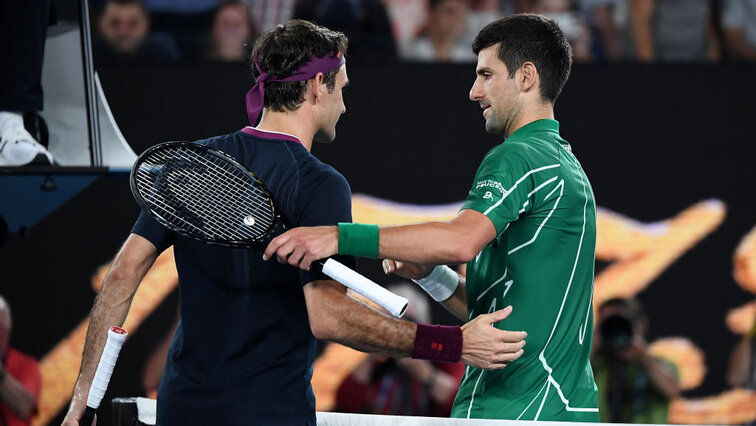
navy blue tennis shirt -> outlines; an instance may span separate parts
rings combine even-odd
[[[280,264],[275,260],[263,261],[261,251],[213,246],[174,234],[143,212],[131,231],[149,240],[161,251],[173,245],[179,280],[180,320],[169,351],[157,398],[158,425],[315,425],[315,399],[310,383],[317,342],[311,332],[302,286],[326,276]],[[255,173],[269,189],[276,207],[290,226],[334,225],[340,222],[351,222],[351,193],[346,179],[334,169],[318,160],[294,136],[262,131],[249,127],[241,131],[197,142],[229,154]],[[355,258],[341,258],[342,263],[354,268]]]

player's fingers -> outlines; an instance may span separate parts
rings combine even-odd
[[[390,274],[396,270],[396,266],[394,261],[389,259],[384,259],[382,263],[383,270],[386,275]]]
[[[508,354],[515,353],[519,351],[524,347],[526,343],[523,339],[519,341],[510,343],[501,343],[497,345],[495,349],[497,354]]]
[[[312,263],[319,259],[309,254],[305,254],[305,255],[299,265],[300,269],[307,271],[310,271],[312,267]]]
[[[282,245],[289,241],[289,237],[288,232],[280,235],[273,239],[268,245],[265,250],[263,254],[263,260],[267,261],[269,259],[275,254]]]
[[[479,316],[481,321],[485,321],[486,323],[493,324],[506,318],[512,313],[513,307],[510,305],[502,309],[489,314],[484,314]]]
[[[525,353],[522,349],[516,352],[504,354],[498,354],[492,358],[491,363],[492,369],[498,369],[503,368],[507,366],[518,359]]]
[[[305,251],[301,250],[294,249],[289,255],[286,259],[287,263],[291,266],[299,268],[302,260],[305,255]]]
[[[288,263],[289,256],[293,253],[296,248],[296,244],[290,241],[289,241],[279,247],[274,253],[277,257],[279,263],[283,263],[284,264]]]
[[[516,343],[522,341],[527,337],[527,333],[524,331],[518,331],[500,330],[496,329],[496,340],[500,342],[507,343]]]

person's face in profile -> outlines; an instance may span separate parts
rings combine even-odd
[[[346,71],[346,65],[343,65],[336,75],[334,89],[329,92],[327,90],[323,98],[323,104],[324,112],[322,115],[315,138],[318,142],[332,142],[336,136],[336,125],[341,115],[345,113],[346,109],[343,97],[343,91],[349,83]]]

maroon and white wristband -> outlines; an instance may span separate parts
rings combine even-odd
[[[463,337],[461,327],[457,326],[430,325],[428,324],[417,324],[417,331],[414,346],[411,357],[417,359],[422,359],[434,361],[453,362],[460,362],[462,351]]]

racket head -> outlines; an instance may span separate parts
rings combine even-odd
[[[199,241],[223,246],[261,249],[265,247],[276,229],[282,226],[280,218],[277,214],[269,191],[258,177],[232,157],[221,151],[193,142],[166,142],[154,146],[142,153],[134,164],[130,176],[130,184],[133,196],[140,207],[157,221],[176,233]]]

